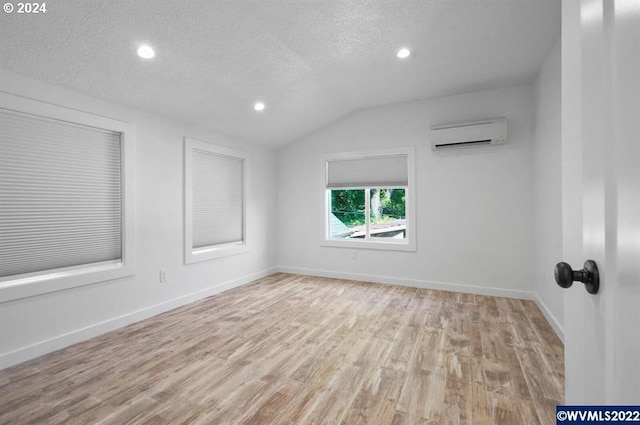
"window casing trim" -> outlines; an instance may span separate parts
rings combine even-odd
[[[75,125],[88,126],[120,133],[122,182],[122,261],[109,261],[10,276],[0,278],[0,302],[4,302],[73,288],[131,276],[135,274],[135,140],[134,127],[129,123],[55,104],[48,103],[7,93],[0,92],[0,108],[11,111],[60,121]]]
[[[353,248],[396,251],[416,251],[416,226],[415,147],[398,148],[362,151],[354,151],[335,153],[328,153],[324,155],[322,163],[322,173],[324,180],[323,189],[325,193],[324,200],[324,206],[322,214],[322,229],[321,246],[330,247]],[[338,187],[328,187],[328,162],[333,160],[358,159],[388,157],[407,156],[407,176],[408,184],[404,186],[392,185],[388,187],[404,188],[406,195],[405,207],[406,219],[406,240],[391,240],[381,241],[370,238],[361,240],[349,239],[350,240],[330,238],[330,224],[331,190]],[[385,187],[378,184],[373,185],[359,185],[339,187],[341,189],[367,189]],[[370,199],[365,195],[365,203],[369,205]]]
[[[247,204],[247,184],[249,161],[249,156],[247,152],[220,146],[184,136],[184,258],[185,264],[190,264],[243,253],[248,252],[247,235],[247,222],[246,218]],[[192,173],[193,155],[194,150],[199,150],[219,155],[242,160],[242,241],[233,242],[199,248],[193,248],[193,177]]]

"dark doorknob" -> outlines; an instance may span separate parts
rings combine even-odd
[[[596,294],[599,289],[599,273],[596,263],[592,260],[587,260],[584,264],[584,268],[581,270],[572,270],[571,266],[565,262],[557,263],[554,271],[556,283],[563,288],[567,288],[571,287],[574,281],[579,281],[584,283],[587,291],[591,294]]]

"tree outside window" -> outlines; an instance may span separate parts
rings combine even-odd
[[[357,189],[331,189],[331,202],[330,235],[332,239],[359,239],[382,238],[406,239],[406,188],[359,188]]]

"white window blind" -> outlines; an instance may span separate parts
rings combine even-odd
[[[369,157],[346,159],[334,159],[327,161],[327,188],[354,187],[400,187],[408,185],[408,159],[407,155],[393,155],[391,156]]]
[[[122,160],[121,133],[0,109],[0,277],[110,261],[122,259]]]
[[[209,151],[194,149],[192,160],[193,226],[193,249],[243,241],[243,170],[244,162],[242,158],[233,157],[217,154]]]

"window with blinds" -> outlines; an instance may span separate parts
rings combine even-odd
[[[120,133],[43,118],[0,109],[0,277],[4,277],[109,261],[122,261],[122,213],[121,146]]]
[[[325,162],[325,234],[324,245],[399,250],[415,250],[414,202],[414,148],[409,148],[327,155]]]
[[[408,183],[408,155],[406,154],[375,157],[349,158],[339,158],[327,161],[327,187],[369,187],[392,186],[406,186]]]
[[[187,234],[185,238],[185,259],[187,263],[201,261],[242,252],[246,249],[245,202],[245,188],[247,156],[244,152],[221,147],[187,138],[185,142],[185,227]]]
[[[134,270],[133,204],[134,197],[132,128],[127,123],[63,107],[0,93],[0,301],[35,295],[131,275]]]

